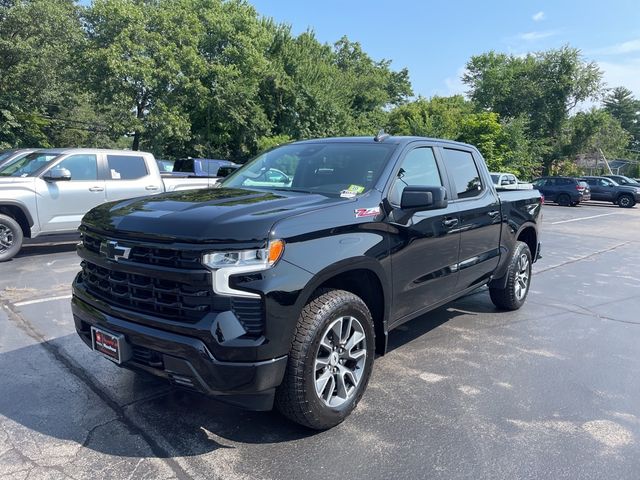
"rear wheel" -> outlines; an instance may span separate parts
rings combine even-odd
[[[529,290],[531,280],[532,260],[531,253],[527,244],[519,241],[517,243],[511,258],[507,273],[506,283],[504,288],[490,287],[490,296],[493,303],[498,307],[507,310],[517,310],[524,304]]]
[[[556,202],[557,204],[563,206],[569,206],[571,203],[571,199],[569,195],[567,194],[561,194],[557,197]]]
[[[299,319],[289,356],[285,378],[276,393],[276,407],[284,415],[295,422],[311,428],[321,430],[330,428],[342,422],[355,407],[365,391],[372,370],[375,339],[372,317],[365,303],[354,294],[341,290],[321,290],[315,298],[305,306]]]
[[[18,223],[11,217],[4,215],[0,215],[0,262],[7,261],[14,257],[20,251],[23,241],[23,234],[22,229]]]
[[[630,195],[626,194],[622,195],[618,198],[617,203],[621,208],[631,208],[635,205],[635,201],[633,197]]]

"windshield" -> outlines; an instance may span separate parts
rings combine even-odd
[[[619,176],[615,177],[615,181],[616,181],[621,185],[635,184],[636,182],[625,176]]]
[[[497,184],[499,180],[500,176],[499,174],[491,174],[492,182],[495,184]]]
[[[12,150],[8,150],[0,152],[0,162],[1,162],[13,154],[14,151]]]
[[[45,166],[52,160],[60,155],[56,153],[39,152],[35,152],[11,162],[0,169],[0,176],[26,177],[31,176]]]
[[[391,144],[368,144],[337,142],[335,143],[316,143],[284,145],[260,155],[237,170],[222,182],[222,187],[251,188],[297,191],[349,198],[366,191],[373,187],[396,146]]]

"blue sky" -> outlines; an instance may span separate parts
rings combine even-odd
[[[586,58],[597,62],[605,73],[605,80],[610,87],[625,85],[640,99],[640,2],[619,0],[545,1],[522,0],[502,1],[459,1],[439,2],[396,0],[392,2],[377,0],[324,0],[320,1],[288,0],[249,0],[260,14],[291,25],[295,34],[312,28],[320,41],[332,43],[344,35],[361,43],[366,52],[376,59],[388,58],[395,69],[408,67],[415,93],[426,96],[462,93],[465,89],[459,78],[470,56],[491,50],[517,54],[569,45],[581,49]]]

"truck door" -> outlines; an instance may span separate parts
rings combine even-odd
[[[147,161],[143,155],[117,153],[117,154],[106,154],[106,193],[107,201],[115,201],[130,198],[150,195],[163,192],[163,187],[161,177],[157,168],[153,169],[154,165],[147,165]]]
[[[482,282],[492,275],[499,262],[501,226],[502,219],[499,199],[494,189],[486,179],[487,175],[482,174],[484,166],[477,152],[456,147],[457,148],[442,148],[444,164],[456,195],[452,203],[457,205],[459,214],[460,246],[458,265],[459,272],[456,290],[461,291]]]
[[[387,198],[391,212],[389,219],[391,238],[391,260],[394,298],[391,323],[436,303],[452,294],[457,280],[456,266],[459,246],[459,236],[457,212],[457,206],[451,203],[444,209],[430,210],[414,212],[401,210],[400,203],[402,192],[406,186],[448,186],[443,168],[436,157],[433,147],[425,145],[411,148],[401,161],[393,180]]]
[[[73,231],[78,227],[84,214],[94,207],[105,202],[105,180],[98,180],[97,155],[84,154],[71,154],[55,164],[48,171],[52,169],[67,169],[71,174],[71,180],[46,181],[42,178],[36,179],[36,197],[38,216],[42,232]]]

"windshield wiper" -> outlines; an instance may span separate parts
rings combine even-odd
[[[266,187],[272,190],[283,191],[301,193],[307,193],[309,194],[314,193],[308,190],[300,189],[295,189],[283,187],[271,187],[273,188]]]

